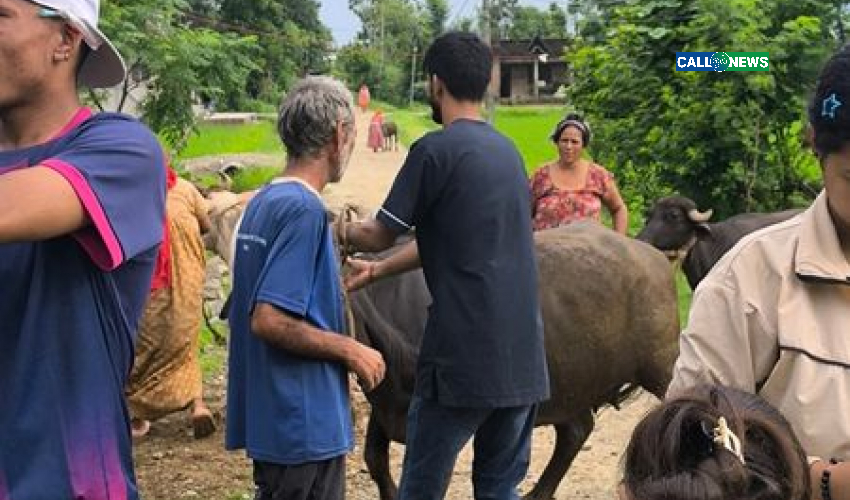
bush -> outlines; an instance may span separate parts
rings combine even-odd
[[[281,168],[270,166],[264,166],[262,167],[254,167],[246,168],[238,172],[233,178],[232,192],[240,193],[257,189],[269,183],[270,181],[281,173]]]

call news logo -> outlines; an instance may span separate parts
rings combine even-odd
[[[677,52],[675,60],[676,71],[714,71],[718,72],[729,71],[769,71],[769,52]]]

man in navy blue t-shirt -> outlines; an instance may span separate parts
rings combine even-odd
[[[130,117],[108,113],[93,114],[79,102],[77,83],[93,87],[110,87],[120,83],[125,75],[122,59],[98,28],[97,0],[0,0],[0,500],[134,500],[138,498],[133,469],[129,425],[123,391],[133,358],[133,341],[148,293],[164,222],[165,168],[161,149],[151,131]]]
[[[226,445],[228,449],[245,449],[254,463],[254,477],[257,488],[256,500],[339,500],[344,498],[344,456],[354,445],[348,393],[348,370],[354,371],[367,392],[383,380],[385,366],[380,353],[344,335],[342,292],[338,265],[326,210],[319,193],[327,183],[341,180],[355,141],[353,102],[350,92],[338,81],[325,77],[312,77],[299,82],[285,97],[279,112],[278,131],[288,153],[285,173],[252,198],[245,210],[235,238],[233,285],[229,320],[231,329],[227,409]]]
[[[548,398],[549,390],[537,289],[537,277],[527,182],[522,160],[512,143],[479,118],[481,103],[489,81],[492,62],[489,48],[473,34],[449,33],[436,39],[422,61],[429,79],[433,117],[444,129],[425,135],[413,145],[376,219],[349,228],[348,240],[357,250],[380,251],[390,246],[398,235],[415,229],[416,239],[388,259],[376,262],[351,261],[355,270],[347,284],[353,290],[375,279],[412,269],[421,263],[433,300],[419,353],[414,394],[408,416],[405,458],[399,493],[400,500],[443,498],[459,451],[474,434],[473,480],[476,499],[517,499],[516,488],[527,470],[536,404]]]

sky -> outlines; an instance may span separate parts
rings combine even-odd
[[[337,45],[345,45],[353,39],[359,30],[360,26],[359,20],[349,9],[347,0],[317,0],[321,3],[320,12],[320,17],[322,21],[331,31]],[[459,18],[475,16],[476,8],[482,0],[448,0],[449,6],[449,13],[448,18],[450,23]],[[521,4],[544,8],[550,4],[553,0],[520,0]],[[555,0],[559,2],[564,2],[564,0]]]

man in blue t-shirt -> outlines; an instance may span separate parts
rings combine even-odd
[[[425,135],[413,145],[376,219],[349,228],[347,239],[357,250],[380,251],[390,246],[398,235],[415,229],[416,240],[385,260],[376,262],[351,261],[355,270],[347,284],[351,290],[381,277],[403,272],[421,264],[433,300],[419,353],[414,394],[408,416],[405,457],[399,493],[400,500],[443,498],[459,451],[474,434],[473,481],[476,499],[517,499],[516,488],[527,470],[536,404],[548,398],[549,390],[537,289],[537,277],[527,182],[522,160],[512,143],[479,118],[481,103],[489,81],[492,62],[489,48],[473,34],[448,33],[435,40],[424,56],[423,65],[428,75],[433,117],[444,129]]]
[[[151,131],[130,117],[107,113],[94,115],[79,102],[77,84],[106,88],[121,83],[125,74],[122,59],[98,28],[97,0],[0,0],[0,500],[138,500],[132,463],[131,442],[123,389],[133,358],[133,340],[148,293],[156,254],[163,234],[165,173],[162,151]]]
[[[288,153],[285,174],[260,191],[247,205],[235,238],[233,285],[229,320],[231,329],[228,380],[226,443],[228,449],[245,448],[254,465],[257,500],[339,500],[345,497],[344,456],[353,446],[351,415],[348,397],[348,370],[354,371],[367,392],[382,381],[385,368],[381,354],[343,334],[344,316],[339,269],[326,211],[319,193],[328,182],[339,182],[348,163],[355,138],[352,94],[338,81],[325,77],[312,77],[299,82],[285,97],[279,112],[278,131]]]

